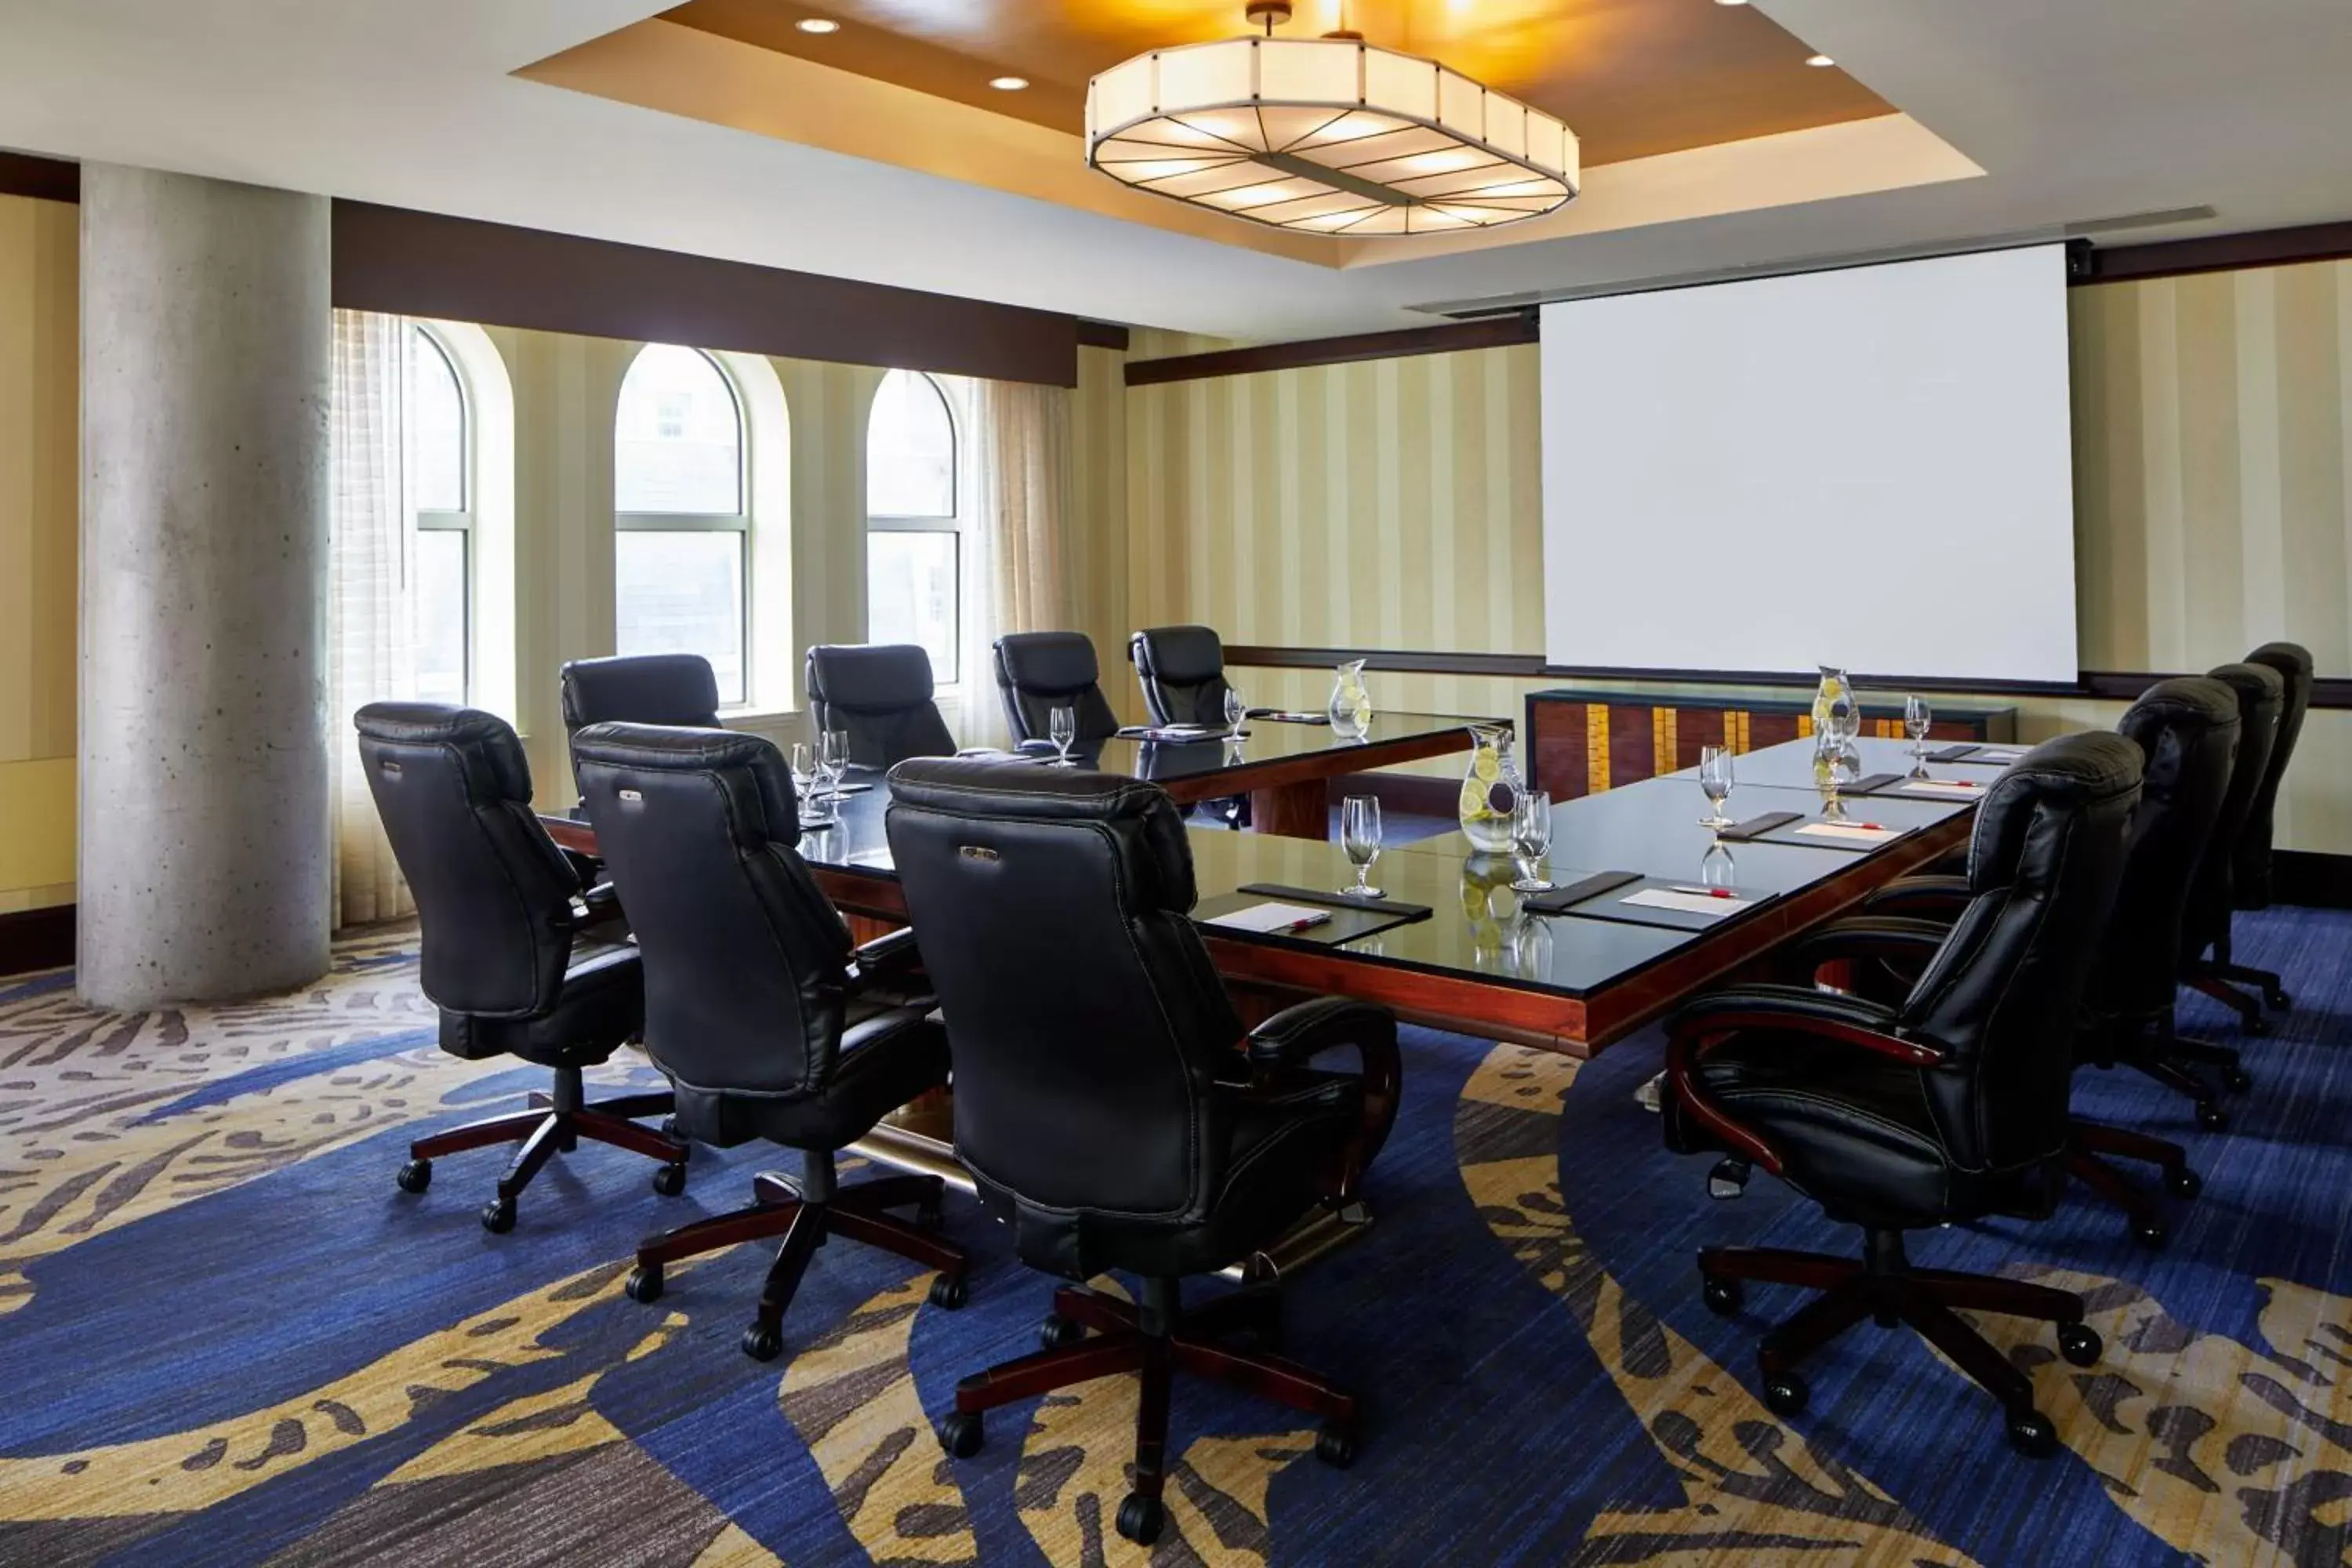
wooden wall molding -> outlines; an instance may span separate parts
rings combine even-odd
[[[1078,345],[1126,353],[1131,345],[1131,331],[1125,326],[1080,318],[1076,324]]]
[[[2347,221],[2092,250],[2092,276],[2078,282],[2092,285],[2307,262],[2352,258],[2352,221]]]
[[[1525,344],[1538,342],[1538,313],[1530,309],[1499,316],[1395,331],[1274,343],[1247,348],[1130,362],[1126,368],[1126,383],[1130,386]]]
[[[1230,645],[1225,649],[1226,663],[1236,667],[1328,668],[1346,659],[1365,658],[1371,670],[1528,679],[1591,680],[1633,684],[1701,685],[1801,689],[1817,683],[1813,675],[1603,667],[1549,666],[1539,655],[1417,651],[1363,648]],[[1973,680],[1856,673],[1857,685],[2000,696],[2072,698],[2128,702],[2157,682],[2179,673],[2085,671],[2074,682]],[[2352,679],[2323,678],[2315,681],[2312,707],[2334,710],[2352,709]]]
[[[0,977],[70,965],[75,962],[77,919],[77,907],[72,904],[0,914]]]
[[[79,163],[0,150],[0,195],[15,195],[74,204],[79,201]]]

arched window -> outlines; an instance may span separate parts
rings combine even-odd
[[[931,375],[894,370],[883,379],[875,397],[867,432],[867,637],[874,643],[912,643],[925,647],[940,684],[959,681],[961,535],[959,529],[956,429],[946,394]]]
[[[415,568],[411,604],[415,623],[416,694],[423,700],[459,703],[469,701],[472,504],[470,419],[465,387],[447,350],[427,329],[412,323],[406,334],[408,361],[404,423]]]
[[[746,701],[748,532],[742,416],[733,386],[712,358],[694,349],[656,344],[641,350],[621,386],[615,424],[616,652],[626,655],[691,651],[710,659],[724,704]]]

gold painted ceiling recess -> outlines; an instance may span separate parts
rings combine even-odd
[[[1280,227],[1347,236],[1396,236],[1498,226],[1550,212],[1576,197],[1580,182],[1579,140],[1563,122],[1431,60],[1379,47],[1343,29],[1314,38],[1276,38],[1273,27],[1291,16],[1289,0],[1250,0],[1246,15],[1265,34],[1151,51],[1093,77],[1087,97],[1088,164],[1132,187]]]

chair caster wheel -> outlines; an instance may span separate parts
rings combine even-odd
[[[943,1450],[953,1458],[968,1458],[980,1451],[984,1440],[983,1416],[980,1414],[958,1411],[950,1414],[940,1422],[936,1429],[936,1435]]]
[[[659,1130],[663,1136],[683,1143],[688,1142],[685,1135],[681,1131],[676,1114],[665,1116],[659,1126]]]
[[[782,1337],[779,1328],[756,1322],[742,1334],[740,1344],[743,1353],[754,1360],[765,1363],[774,1360],[782,1351]]]
[[[929,1300],[931,1304],[949,1310],[960,1309],[968,1299],[964,1276],[942,1274],[934,1279],[929,1292]]]
[[[396,1177],[396,1184],[404,1192],[420,1194],[427,1191],[431,1183],[433,1168],[432,1161],[425,1159],[412,1159],[402,1167]]]
[[[2153,1251],[2161,1249],[2168,1243],[2168,1228],[2159,1221],[2136,1222],[2131,1227],[2132,1239],[2144,1249]]]
[[[2078,1367],[2087,1367],[2096,1364],[2104,1352],[2104,1342],[2100,1335],[2087,1325],[2076,1323],[2060,1326],[2058,1339],[2061,1353],[2067,1362]]]
[[[2224,1072],[2222,1080],[2226,1090],[2234,1093],[2244,1093],[2252,1089],[2253,1080],[2242,1068],[2231,1068]]]
[[[1737,1314],[1744,1305],[1744,1291],[1740,1281],[1729,1279],[1709,1278],[1704,1281],[1703,1299],[1707,1309],[1717,1315],[1728,1317]]]
[[[667,1197],[677,1196],[684,1192],[687,1183],[687,1172],[684,1164],[680,1163],[658,1166],[652,1178],[651,1184],[656,1194]]]
[[[1807,1406],[1810,1397],[1809,1384],[1798,1374],[1788,1373],[1767,1379],[1763,1391],[1763,1401],[1769,1410],[1779,1415],[1792,1416],[1801,1413]]]
[[[1315,1455],[1320,1462],[1334,1468],[1344,1469],[1352,1465],[1359,1450],[1353,1424],[1328,1421],[1319,1428]]]
[[[2207,1131],[2217,1131],[2224,1130],[2228,1122],[2227,1113],[2219,1103],[2208,1100],[2200,1102],[2196,1109],[2196,1117],[2200,1127]]]
[[[2007,1423],[2007,1434],[2011,1446],[2020,1453],[2030,1458],[2046,1458],[2056,1451],[2058,1446],[2054,1425],[2039,1411],[2028,1408],[2011,1414]]]
[[[2267,1005],[2274,1011],[2283,1012],[2289,1010],[2292,1005],[2292,999],[2284,990],[2274,987],[2265,987],[2264,997]]]
[[[1726,1201],[1741,1197],[1751,1175],[1752,1168],[1750,1162],[1734,1157],[1721,1159],[1711,1170],[1707,1179],[1708,1196],[1718,1201]]]
[[[1116,1528],[1121,1536],[1139,1545],[1150,1546],[1159,1538],[1164,1521],[1164,1510],[1160,1500],[1131,1493],[1121,1502],[1116,1519]]]
[[[2192,1170],[2184,1167],[2167,1173],[2165,1180],[2166,1188],[2170,1194],[2184,1201],[2196,1199],[2202,1192],[2201,1177]]]
[[[501,1197],[491,1202],[483,1208],[480,1217],[483,1227],[491,1234],[506,1234],[513,1229],[516,1218],[516,1207],[512,1199]]]
[[[1061,1349],[1076,1342],[1084,1336],[1084,1327],[1076,1321],[1049,1313],[1041,1322],[1037,1332],[1041,1349],[1049,1351]]]
[[[642,1304],[649,1304],[659,1300],[664,1293],[665,1282],[663,1267],[658,1264],[641,1264],[633,1269],[625,1285],[625,1294],[631,1300]]]

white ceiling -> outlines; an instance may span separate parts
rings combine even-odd
[[[1223,336],[1285,339],[1426,321],[1409,308],[1988,237],[2205,204],[2220,217],[2135,238],[2275,226],[2352,216],[2352,3],[2333,0],[1756,0],[1761,8],[1986,170],[1981,178],[1336,271],[520,80],[513,69],[660,11],[659,0],[0,0],[0,147],[173,169]],[[1586,202],[1606,200],[1607,170],[1596,173]]]

